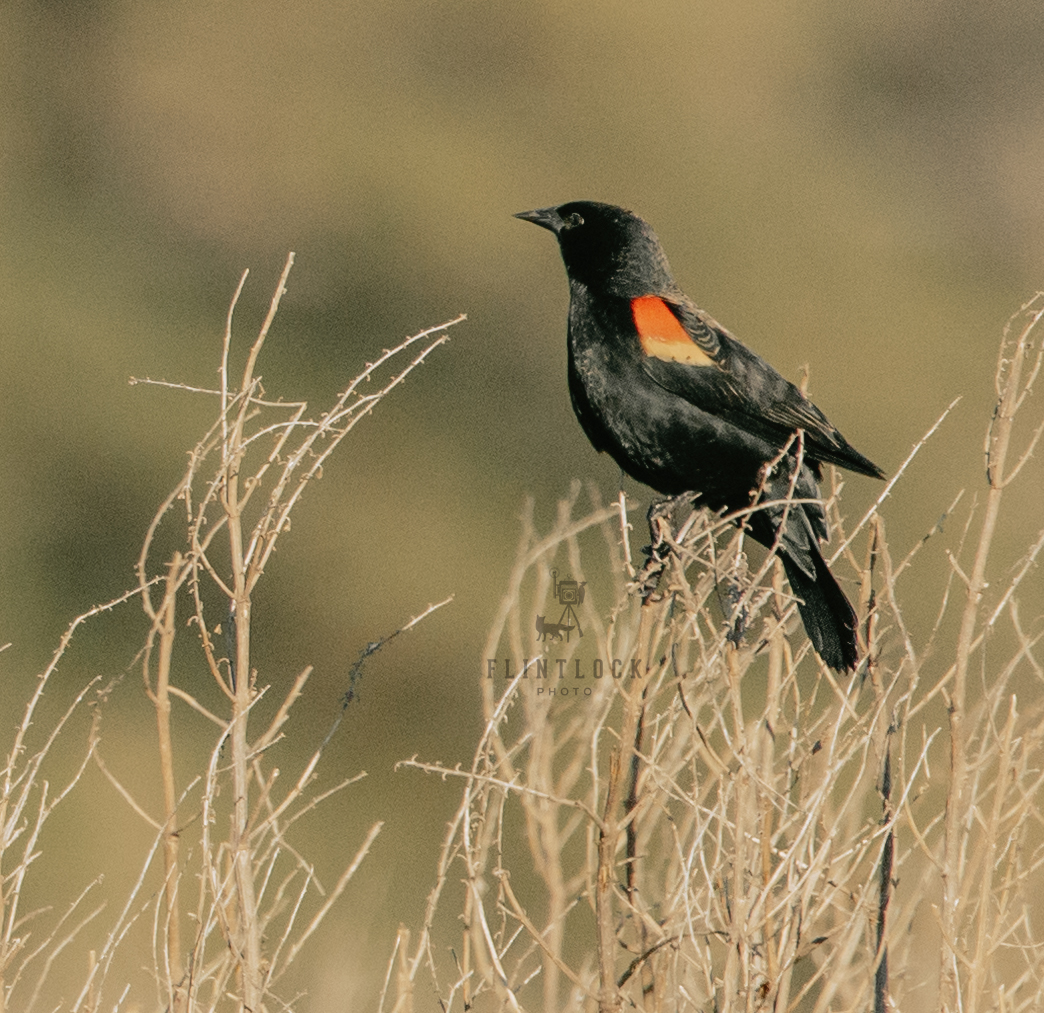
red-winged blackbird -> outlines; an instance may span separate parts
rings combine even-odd
[[[818,543],[829,536],[825,512],[819,502],[780,503],[785,500],[819,500],[820,462],[832,463],[869,476],[885,477],[878,467],[854,449],[802,393],[687,298],[675,282],[659,241],[647,223],[631,212],[603,203],[580,201],[521,213],[515,216],[551,230],[558,240],[570,285],[568,336],[569,388],[575,414],[596,450],[608,452],[628,474],[669,497],[692,492],[695,502],[715,510],[739,511],[750,506],[756,494],[769,505],[745,519],[753,538],[769,548],[776,546],[812,644],[827,665],[836,670],[853,670],[858,660],[856,614],[825,562]],[[794,475],[799,445],[803,451],[801,469]],[[768,475],[764,466],[780,458]]]

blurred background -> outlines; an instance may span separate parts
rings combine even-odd
[[[1044,6],[1024,1],[842,5],[821,0],[621,3],[384,0],[379,4],[7,0],[0,11],[0,619],[3,708],[14,716],[71,618],[129,588],[145,528],[214,414],[206,396],[127,383],[133,375],[214,387],[226,310],[243,268],[251,271],[235,322],[240,357],[256,332],[288,250],[298,257],[260,368],[268,395],[324,406],[374,355],[409,334],[467,312],[444,347],[354,434],[301,504],[257,595],[255,646],[260,682],[282,686],[308,663],[317,671],[299,715],[302,751],[312,749],[338,709],[349,667],[362,647],[451,593],[455,601],[373,658],[324,768],[322,785],[366,769],[370,776],[301,830],[322,878],[340,869],[374,819],[388,821],[365,870],[301,964],[302,1009],[372,1009],[398,924],[419,924],[444,824],[458,802],[457,788],[392,766],[412,754],[453,764],[470,758],[479,726],[480,653],[513,559],[525,496],[545,526],[575,477],[616,496],[619,469],[590,449],[569,407],[565,373],[566,278],[552,237],[511,217],[513,212],[582,197],[626,205],[655,225],[685,291],[792,380],[809,364],[811,395],[853,444],[890,473],[954,397],[962,401],[901,484],[884,516],[897,557],[933,526],[961,488],[983,487],[982,434],[992,407],[996,347],[1004,320],[1044,284]],[[147,626],[134,602],[86,628],[49,691],[58,710],[89,676],[119,677],[103,735],[109,761],[159,810],[152,718],[133,661]],[[88,772],[84,795],[54,832],[71,892],[97,869],[120,864],[112,832],[137,849],[152,836],[102,778]],[[842,504],[849,520],[860,516],[881,487],[853,476]],[[1039,516],[1039,482],[1013,490],[1008,509]],[[210,679],[187,649],[177,676],[192,688]],[[911,594],[912,621],[929,623],[937,604]],[[923,577],[934,588],[946,573],[940,552]],[[1025,549],[1024,539],[997,549],[1005,567]],[[648,490],[626,483],[644,511]]]

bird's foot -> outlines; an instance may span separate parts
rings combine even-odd
[[[642,548],[642,552],[648,557],[642,568],[636,575],[632,586],[640,595],[644,604],[656,589],[670,554],[677,551],[677,545],[674,538],[671,515],[675,506],[687,498],[692,499],[690,494],[679,496],[656,502],[650,506],[647,516],[650,533],[651,544]]]
[[[638,591],[643,603],[647,601],[656,589],[671,551],[671,545],[668,541],[664,540],[657,544],[643,547],[643,553],[648,557],[645,563],[637,573],[631,585],[631,589]]]
[[[729,628],[726,634],[726,641],[738,647],[741,643],[746,630],[749,617],[749,609],[741,585],[730,580],[726,593],[725,609],[724,609]]]

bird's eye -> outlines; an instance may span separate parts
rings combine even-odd
[[[564,220],[564,228],[567,229],[575,228],[584,224],[584,220],[579,213],[574,212],[566,217]]]

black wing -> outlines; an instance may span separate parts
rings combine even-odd
[[[693,404],[699,408],[781,448],[799,427],[805,432],[805,453],[810,460],[832,463],[872,477],[884,478],[884,472],[853,448],[815,405],[795,386],[685,297],[677,298],[664,300],[692,339],[714,362],[715,366],[698,366],[668,358],[646,355],[643,360],[645,370],[659,385]]]

